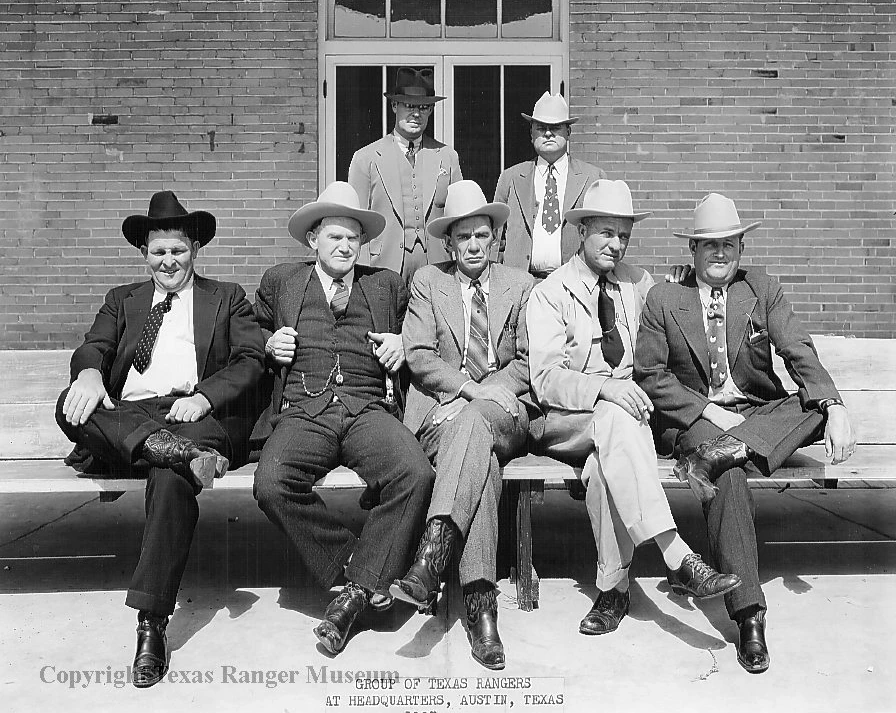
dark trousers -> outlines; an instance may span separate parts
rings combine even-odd
[[[140,459],[140,451],[147,436],[163,428],[230,456],[230,441],[220,424],[210,415],[194,423],[165,423],[165,416],[177,397],[163,397],[134,401],[113,400],[115,410],[98,408],[83,426],[73,426],[65,420],[62,409],[67,390],[59,398],[56,411],[56,421],[70,440],[89,449],[91,454],[108,464],[117,474],[136,477],[146,476],[145,501],[146,518],[139,561],[132,577],[125,604],[136,609],[149,610],[161,615],[171,614],[174,610],[177,594],[187,561],[199,510],[194,485],[187,478],[169,469],[150,467]]]
[[[323,587],[330,588],[344,572],[345,578],[373,591],[385,592],[395,578],[405,573],[421,530],[426,509],[432,491],[434,474],[429,462],[412,433],[378,403],[371,404],[354,417],[340,401],[330,403],[322,413],[313,418],[294,405],[273,418],[273,431],[264,446],[255,476],[254,494],[262,511],[291,541],[308,570]],[[352,468],[372,489],[380,490],[379,502],[370,510],[359,539],[343,525],[313,490],[314,483],[339,464]]]
[[[747,471],[754,469],[749,464],[745,468],[733,468],[722,474],[716,482],[719,492],[713,500],[703,506],[707,523],[710,551],[720,572],[737,574],[742,580],[741,586],[725,596],[726,609],[734,620],[738,611],[754,605],[766,609],[766,601],[760,585],[757,543],[754,524],[755,506],[747,480]],[[798,397],[794,395],[760,406],[741,404],[725,408],[745,416],[744,422],[727,432],[745,443],[756,453],[751,464],[764,475],[769,476],[800,447],[812,443],[823,434],[824,416],[816,411],[804,411]],[[676,444],[676,455],[687,455],[702,443],[724,432],[702,417],[687,430],[679,433]]]

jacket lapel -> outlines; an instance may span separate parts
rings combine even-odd
[[[564,197],[563,214],[574,207],[578,199],[583,193],[585,189],[586,174],[579,171],[579,163],[570,157],[568,167],[567,182]]]
[[[303,265],[291,276],[285,282],[285,293],[282,297],[283,301],[283,324],[297,329],[300,312],[306,290],[313,272],[314,264]]]
[[[758,300],[746,281],[741,279],[731,283],[728,289],[728,303],[726,307],[726,336],[729,365],[732,371],[741,354],[741,348],[747,329],[751,322],[751,315]]]
[[[489,286],[489,330],[493,347],[497,356],[499,343],[504,333],[504,326],[512,307],[511,293],[511,286],[499,269],[493,264],[490,269]]]
[[[406,160],[400,151],[394,139],[390,136],[386,136],[377,143],[375,164],[382,183],[392,205],[394,212],[401,222],[403,212],[400,174],[398,168],[398,160]]]
[[[125,315],[125,328],[122,341],[123,348],[115,362],[110,378],[110,385],[115,392],[119,393],[124,384],[128,370],[132,364],[141,335],[151,307],[154,290],[153,282],[150,280],[133,290],[123,303]]]
[[[526,227],[531,237],[533,230],[533,223],[536,211],[535,205],[534,186],[534,181],[535,161],[529,161],[524,167],[521,173],[513,178],[514,191],[519,202],[520,207],[520,211],[524,219]]]
[[[702,370],[707,384],[710,372],[708,352],[706,340],[706,333],[703,321],[702,310],[699,294],[696,284],[691,277],[690,285],[683,289],[679,302],[672,310],[672,315],[682,332],[692,352],[696,358]]]
[[[222,303],[222,299],[217,290],[212,284],[197,275],[194,282],[193,297],[193,305],[194,343],[196,355],[197,373],[200,380],[205,378],[205,367],[207,360],[218,312]]]
[[[373,274],[363,273],[356,266],[355,271],[355,281],[353,287],[357,287],[367,302],[374,326],[374,331],[378,333],[393,331],[390,318],[391,313],[387,304],[389,292],[384,285],[377,282]]]
[[[437,288],[442,297],[438,303],[438,308],[444,319],[457,345],[458,353],[462,355],[466,341],[464,313],[460,281],[456,274],[456,267],[452,266],[440,279]]]

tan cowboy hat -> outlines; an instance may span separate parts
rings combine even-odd
[[[437,238],[446,237],[451,225],[458,220],[472,216],[485,215],[491,219],[493,232],[497,232],[500,227],[505,223],[510,213],[510,209],[505,203],[488,203],[481,188],[474,180],[462,180],[449,185],[445,202],[444,215],[429,222],[426,229],[429,234]]]
[[[568,104],[561,94],[552,95],[546,91],[536,103],[534,107],[532,115],[521,113],[522,117],[530,122],[536,121],[545,124],[572,124],[578,121],[578,117],[570,117]]]
[[[122,222],[122,230],[124,237],[138,249],[145,244],[149,232],[157,230],[181,229],[189,240],[199,242],[201,247],[209,243],[216,233],[216,221],[213,215],[204,211],[188,212],[180,203],[173,191],[161,191],[154,194],[151,198],[147,215],[131,215]]]
[[[426,68],[418,70],[408,67],[398,67],[392,92],[385,92],[384,96],[390,100],[416,105],[423,105],[434,104],[446,98],[435,95],[433,73],[432,69]]]
[[[719,239],[745,233],[758,227],[761,223],[757,221],[747,225],[742,224],[735,206],[734,201],[718,193],[710,193],[699,201],[694,211],[694,233],[672,233],[677,237],[691,239]]]
[[[385,229],[386,219],[375,211],[361,209],[357,192],[348,182],[336,181],[327,186],[316,201],[307,204],[298,210],[291,216],[288,226],[290,235],[302,244],[310,247],[306,234],[323,218],[352,218],[360,222],[363,231],[362,244],[378,236]]]
[[[629,218],[637,222],[649,216],[650,212],[634,213],[631,192],[626,182],[619,180],[600,179],[590,185],[583,198],[583,207],[578,209],[572,209],[566,212],[564,219],[573,225],[579,225],[583,219],[595,216],[604,216]]]

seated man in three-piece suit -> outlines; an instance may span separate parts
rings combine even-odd
[[[811,338],[789,304],[779,283],[759,268],[740,269],[744,235],[760,223],[742,224],[733,201],[714,192],[702,199],[694,212],[694,233],[674,233],[688,240],[695,271],[680,284],[659,284],[649,292],[641,319],[635,358],[635,378],[657,408],[656,433],[662,451],[681,457],[673,471],[682,481],[686,481],[703,504],[712,555],[720,567],[739,576],[743,585],[726,596],[726,608],[740,630],[737,660],[751,674],[767,670],[770,660],[765,639],[766,601],[760,585],[752,497],[746,481],[746,469],[769,476],[798,448],[824,436],[828,454],[836,464],[850,457],[856,441],[845,409],[832,379],[819,360]],[[799,390],[790,396],[773,370],[772,345],[782,357]]]
[[[341,593],[330,603],[314,633],[330,653],[342,651],[356,618],[369,606],[381,610],[391,603],[388,586],[408,566],[432,490],[434,473],[416,438],[402,423],[388,376],[405,363],[400,332],[407,304],[405,280],[391,270],[356,265],[362,245],[382,232],[386,220],[376,212],[361,209],[356,191],[346,182],[333,182],[317,200],[297,210],[289,221],[289,234],[316,253],[315,264],[285,263],[265,271],[257,292],[255,314],[267,340],[264,348],[271,364],[277,368],[272,405],[272,432],[263,448],[255,476],[254,494],[262,511],[287,537],[312,575],[325,588],[344,582]],[[340,463],[354,470],[379,497],[368,498],[371,509],[358,538],[325,505],[312,485]]]
[[[147,215],[129,216],[122,225],[124,237],[143,254],[152,279],[111,289],[82,345],[74,351],[71,362],[71,384],[59,399],[56,419],[91,472],[98,472],[97,460],[119,473],[147,473],[145,526],[140,557],[127,594],[126,604],[138,610],[137,651],[133,666],[133,684],[145,688],[161,680],[168,668],[166,629],[169,615],[173,612],[199,514],[196,495],[231,466],[246,462],[249,436],[262,407],[256,386],[263,373],[263,340],[241,286],[204,278],[194,273],[197,254],[215,235],[215,217],[203,211],[188,213],[169,190],[154,194]]]
[[[426,609],[434,607],[442,575],[454,550],[460,550],[459,573],[463,591],[473,658],[491,670],[505,668],[504,649],[497,630],[496,568],[498,504],[503,487],[499,464],[524,453],[530,421],[526,405],[520,400],[529,390],[525,319],[526,305],[534,279],[524,272],[491,262],[487,256],[510,209],[502,203],[487,203],[480,187],[474,181],[460,181],[449,186],[444,216],[426,226],[432,237],[445,241],[454,261],[422,267],[414,276],[403,335],[407,361],[412,377],[404,423],[417,435],[436,468],[436,480],[425,532],[409,572],[389,589],[394,596]]]

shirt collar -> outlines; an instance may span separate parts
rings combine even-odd
[[[392,134],[393,137],[402,151],[402,152],[406,152],[408,148],[410,143],[408,139],[403,136],[396,131],[393,131]],[[415,151],[420,148],[422,141],[422,136],[414,141],[415,145]]]
[[[187,283],[173,293],[181,299],[186,299],[192,296],[192,293],[195,275],[190,277]],[[169,291],[167,290],[161,290],[154,282],[154,302],[164,300]]]
[[[330,275],[325,272],[316,261],[314,267],[325,293],[329,293],[331,291],[334,280]],[[350,293],[353,284],[354,268],[349,273],[342,277],[343,281]]]
[[[590,293],[593,293],[598,284],[600,276],[591,270],[579,253],[576,253],[572,259],[577,269],[579,278]],[[607,279],[608,283],[618,284],[618,278],[615,273],[614,269],[604,275]]]
[[[553,165],[557,171],[562,171],[566,169],[568,165],[569,159],[568,153],[565,152],[560,158],[555,161]],[[539,156],[536,162],[536,168],[541,174],[546,176],[547,174],[549,164],[543,157]]]
[[[489,291],[490,265],[488,265],[482,275],[478,278],[480,282],[481,290],[487,295]],[[461,282],[461,283],[464,288],[470,288],[472,279],[458,269],[456,273]]]
[[[708,305],[710,303],[712,287],[700,279],[695,277],[697,283],[701,301],[704,305]],[[722,292],[722,298],[723,302],[726,300],[727,296],[728,285],[721,286]]]

